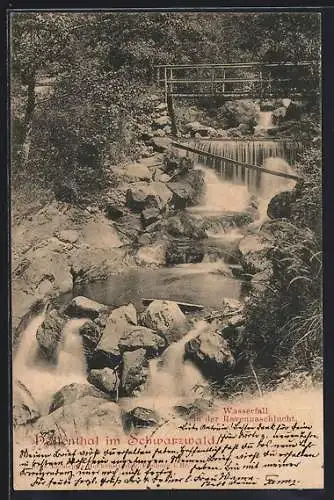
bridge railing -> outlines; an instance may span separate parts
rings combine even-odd
[[[311,92],[320,85],[315,84],[312,72],[313,64],[310,60],[297,63],[255,63],[203,64],[184,64],[162,65],[156,66],[156,75],[157,83],[164,89],[165,95],[185,97],[206,96],[224,96],[229,98],[248,97],[268,97],[292,95],[296,96]]]

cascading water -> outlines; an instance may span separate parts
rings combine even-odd
[[[273,123],[273,112],[271,111],[261,111],[259,114],[259,119],[258,123],[255,128],[255,132],[258,131],[266,131],[274,126]]]
[[[173,414],[173,407],[177,404],[191,402],[196,398],[196,387],[206,385],[205,379],[193,363],[189,360],[184,360],[185,348],[186,343],[200,334],[203,329],[207,328],[206,321],[198,321],[192,330],[189,331],[183,338],[169,346],[164,352],[161,357],[150,360],[148,379],[144,390],[139,397],[134,400],[120,401],[126,406],[143,406],[155,410],[161,415],[167,416]]]
[[[87,383],[86,378],[86,369],[84,353],[81,339],[78,332],[79,328],[85,320],[81,319],[77,319],[69,320],[63,331],[63,338],[59,345],[56,365],[52,364],[46,360],[40,355],[39,346],[36,337],[36,333],[39,327],[43,323],[45,316],[44,312],[32,320],[22,334],[21,340],[13,364],[13,374],[16,379],[23,382],[25,386],[32,395],[42,414],[47,413],[51,399],[54,393],[65,385],[75,382],[80,383]]]

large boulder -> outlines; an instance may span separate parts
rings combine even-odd
[[[193,169],[194,165],[194,160],[186,155],[185,153],[180,153],[176,156],[173,152],[165,155],[163,165],[163,169],[167,174],[186,173]]]
[[[78,318],[85,318],[96,319],[101,313],[105,313],[108,309],[107,305],[102,304],[83,296],[76,296],[70,303],[65,310],[65,312],[68,316]]]
[[[13,404],[12,408],[13,414],[13,427],[32,423],[37,420],[40,416],[40,412],[37,404],[32,395],[26,386],[19,380],[15,380],[13,384]]]
[[[83,340],[83,344],[85,351],[89,356],[92,350],[94,350],[100,339],[101,335],[101,331],[99,327],[93,320],[87,319],[79,328],[79,334]]]
[[[196,337],[190,340],[185,346],[186,357],[192,360],[200,369],[203,373],[213,377],[217,380],[223,379],[226,375],[232,371],[235,365],[235,360],[231,352],[227,341],[215,330],[208,326],[208,328],[203,331]]]
[[[164,300],[153,300],[142,314],[140,319],[141,323],[147,327],[162,333],[169,343],[179,339],[184,335],[187,322],[185,315],[182,312],[176,302]]]
[[[244,237],[239,243],[240,262],[243,267],[245,272],[249,274],[256,274],[272,267],[272,265],[268,257],[268,252],[272,247],[272,242],[266,236],[259,234],[251,234]]]
[[[88,382],[117,400],[118,398],[119,383],[119,379],[117,373],[111,368],[106,367],[102,369],[94,369],[90,370],[87,380]]]
[[[124,428],[129,432],[138,431],[141,429],[156,427],[159,425],[160,419],[159,415],[153,410],[142,407],[136,407],[124,415],[123,420],[124,424]]]
[[[52,361],[56,361],[58,345],[62,337],[62,333],[66,322],[65,318],[59,314],[57,310],[51,310],[46,316],[43,322],[37,330],[36,337],[38,343],[41,350],[43,354],[48,360]]]
[[[273,111],[272,116],[273,124],[276,125],[280,125],[284,120],[286,116],[287,112],[287,108],[283,106],[278,108]]]
[[[255,127],[258,121],[260,110],[259,104],[251,100],[247,99],[242,100],[228,101],[218,110],[217,115],[217,120],[221,121],[225,129],[226,128],[237,127],[241,124],[245,124],[250,126]]]
[[[134,351],[128,351],[123,354],[123,358],[121,380],[121,386],[122,394],[128,396],[132,396],[134,393],[134,391],[138,392],[146,382],[148,374],[148,362],[146,356],[146,350],[141,348]]]
[[[160,209],[156,207],[147,207],[149,208],[145,208],[142,212],[142,216],[143,224],[145,228],[150,225],[156,222],[160,219]]]
[[[125,214],[116,221],[115,226],[120,234],[127,239],[131,241],[136,241],[143,229],[142,224],[142,219],[140,214],[134,213],[128,213],[130,214]]]
[[[173,193],[172,203],[176,209],[184,209],[189,206],[193,206],[200,203],[205,192],[205,187],[204,172],[200,170],[190,170],[189,172],[175,176],[172,182],[167,183],[168,187]]]
[[[133,351],[141,348],[145,349],[148,357],[153,357],[159,355],[163,351],[166,346],[166,343],[164,339],[154,331],[152,329],[140,326],[129,326],[126,330],[124,334],[119,341],[118,346],[121,352],[129,351]]]
[[[194,239],[202,239],[206,237],[206,233],[203,220],[197,217],[192,216],[186,212],[181,212],[176,215],[167,219],[166,229],[169,234],[175,237],[186,237]]]
[[[126,333],[129,326],[137,324],[137,315],[135,307],[131,304],[126,305],[113,310],[107,319],[99,342],[96,347],[92,366],[101,368],[108,367],[114,368],[119,363],[121,358],[121,354],[118,345],[119,341]]]
[[[84,397],[89,396],[98,398],[109,399],[109,398],[105,392],[102,392],[92,385],[87,383],[72,383],[64,386],[53,395],[49,408],[49,414],[61,407],[67,405],[71,404]]]
[[[154,208],[160,210],[164,209],[172,198],[172,192],[164,183],[152,181],[151,183],[139,182],[130,186],[126,194],[127,204],[131,210],[139,212],[148,208]]]
[[[193,121],[195,122],[190,122],[188,123],[184,126],[185,130],[189,132],[192,136],[195,136],[195,134],[199,134],[199,136],[204,137],[213,137],[217,136],[217,131],[212,127],[205,125],[204,125],[197,121]]]
[[[102,398],[98,398],[91,396],[85,396],[70,404],[62,406],[46,416],[39,418],[35,425],[35,430],[39,437],[44,440],[44,444],[66,445],[68,437],[72,438],[88,436],[88,432],[91,436],[101,435],[101,428],[105,434],[109,433],[114,437],[121,437],[123,434],[123,429],[121,415],[121,411],[118,405],[113,402],[107,402]]]
[[[292,216],[293,205],[296,200],[296,195],[295,191],[284,191],[274,196],[270,201],[268,205],[267,212],[268,217],[272,219],[279,219],[284,218],[288,219]]]

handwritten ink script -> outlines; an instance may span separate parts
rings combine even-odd
[[[311,424],[291,418],[286,422],[265,422],[251,423],[236,419],[226,423],[223,419],[206,417],[206,419],[192,419],[176,427],[173,434],[158,433],[147,430],[117,438],[108,435],[70,438],[67,443],[50,443],[45,435],[35,435],[33,444],[29,446],[17,446],[15,452],[15,481],[18,489],[135,489],[158,488],[162,489],[229,488],[293,488],[314,487],[322,487],[322,449],[320,437]]]

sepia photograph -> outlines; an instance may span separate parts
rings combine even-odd
[[[321,74],[321,14],[316,11],[212,11],[47,11],[11,11],[9,15],[11,294],[12,453],[14,490],[281,489],[323,489],[322,111]]]

